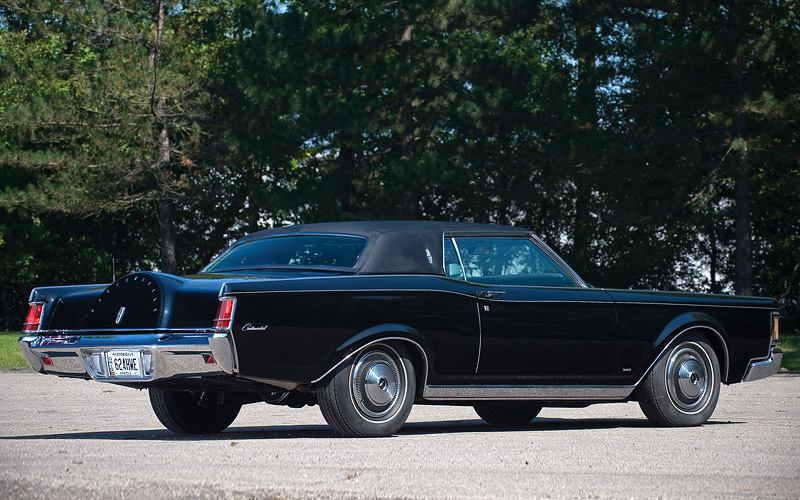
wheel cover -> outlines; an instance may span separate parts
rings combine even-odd
[[[692,342],[681,345],[674,350],[669,359],[666,371],[666,381],[667,393],[674,407],[683,413],[694,414],[703,410],[710,399],[712,395],[714,384],[714,371],[710,358],[703,348]]]
[[[374,421],[381,421],[389,419],[395,414],[404,399],[405,383],[405,374],[404,367],[397,357],[381,349],[369,350],[361,355],[353,366],[351,381],[351,393],[356,410],[365,418]]]

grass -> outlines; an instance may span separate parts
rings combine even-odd
[[[779,347],[783,352],[783,359],[781,365],[781,367],[794,372],[800,371],[800,333],[795,333],[793,334],[781,334],[780,339]]]
[[[0,332],[0,369],[7,368],[24,368],[28,366],[21,353],[17,344],[20,333],[16,332]],[[800,333],[795,333],[791,334],[782,334],[780,338],[780,342],[779,346],[784,354],[781,367],[794,372],[800,371]]]
[[[29,366],[22,355],[17,343],[18,338],[21,336],[19,332],[0,332],[0,369],[5,368],[22,368]]]

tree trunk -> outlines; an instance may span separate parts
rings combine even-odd
[[[408,169],[416,170],[412,165],[416,150],[412,96],[413,75],[412,62],[412,27],[407,12],[403,11],[401,15],[407,23],[398,43],[399,50],[405,71],[402,77],[400,85],[399,100],[401,131],[400,139],[401,159],[403,165]],[[409,175],[405,176],[408,188],[405,218],[409,220],[418,220],[420,216],[420,194],[417,185],[417,176],[415,171],[411,171]]]
[[[165,198],[159,201],[159,215],[161,246],[161,271],[170,274],[174,274],[177,269],[176,263],[175,244],[174,203],[171,199]]]
[[[736,146],[742,150],[733,156],[738,163],[734,166],[735,178],[734,192],[735,212],[735,268],[734,287],[736,295],[753,295],[752,237],[751,232],[750,205],[749,168],[747,162],[747,142],[745,120],[743,113],[739,108],[739,104],[744,96],[744,56],[740,48],[741,38],[741,9],[739,0],[731,0],[729,7],[729,28],[733,52],[730,64],[730,78],[736,97],[733,106],[732,140],[742,143]]]
[[[151,112],[154,118],[153,130],[156,134],[156,149],[155,154],[159,183],[160,198],[159,203],[159,218],[161,245],[161,252],[160,267],[162,272],[173,274],[177,269],[177,265],[175,249],[175,212],[174,203],[171,197],[171,189],[172,175],[170,161],[170,143],[166,121],[165,100],[164,96],[159,94],[158,81],[158,59],[164,20],[164,0],[156,0],[155,5],[154,21],[155,31],[149,49],[149,64],[153,76],[151,94]]]
[[[353,182],[356,170],[356,151],[350,146],[350,142],[354,140],[353,134],[343,134],[342,140],[342,144],[339,151],[338,162],[338,180],[340,187],[340,211],[348,217],[356,214],[355,194]]]
[[[575,216],[573,228],[573,251],[571,257],[571,263],[582,272],[591,277],[591,264],[590,248],[595,228],[595,222],[591,215],[592,187],[599,169],[598,161],[603,151],[598,139],[597,84],[597,70],[595,61],[598,53],[598,46],[596,30],[600,7],[593,1],[575,2],[573,15],[577,34],[575,52],[577,63],[577,78],[575,94],[575,109],[576,125],[571,154],[572,178],[576,188],[575,195]]]

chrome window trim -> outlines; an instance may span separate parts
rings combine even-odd
[[[462,281],[473,284],[475,283],[470,282],[467,278],[465,269],[458,245],[455,237],[451,237],[450,239],[453,245],[455,251],[459,266],[460,266],[462,279],[458,281]]]

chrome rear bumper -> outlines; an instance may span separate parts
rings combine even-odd
[[[85,335],[77,331],[21,337],[18,342],[21,352],[32,368],[40,373],[118,383],[123,382],[151,382],[169,379],[226,375],[234,372],[235,359],[233,347],[228,334],[215,332],[170,332],[146,333],[92,332]],[[141,354],[141,376],[111,376],[105,365],[109,351],[134,351]]]
[[[752,360],[743,378],[743,382],[748,382],[765,378],[776,374],[779,370],[782,359],[782,351],[777,347],[772,347],[769,358],[757,360]]]

